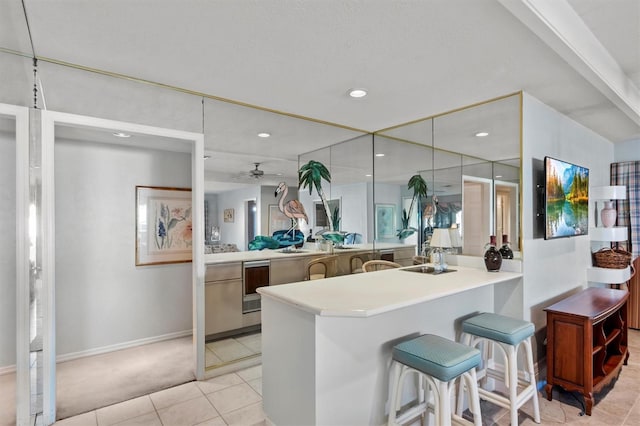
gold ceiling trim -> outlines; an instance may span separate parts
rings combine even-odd
[[[2,47],[0,47],[0,52],[6,53],[31,59],[33,59],[33,55],[29,53],[25,53],[18,51]]]
[[[365,134],[371,134],[371,131],[356,128],[336,123],[304,116],[298,114],[290,113],[226,98],[180,87],[119,73],[81,65],[52,58],[36,55],[35,59],[39,61],[106,76],[148,85],[179,92],[186,94],[232,104],[239,106],[255,109],[276,114],[320,124],[334,127]],[[0,47],[0,52],[11,54],[28,58],[33,58],[34,55]]]
[[[431,119],[433,119],[450,114],[475,107],[490,103],[508,98],[517,95],[522,95],[522,91],[519,91],[489,99],[453,109],[448,111],[417,119],[404,123],[392,126],[372,132],[376,134],[392,130],[409,125],[414,124]]]

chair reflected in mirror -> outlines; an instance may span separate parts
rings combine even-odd
[[[429,263],[429,260],[427,256],[419,256],[415,255],[417,256],[413,256],[412,261],[413,259],[413,265],[421,265]]]
[[[362,273],[363,271],[362,267],[364,263],[374,259],[374,252],[368,253],[361,253],[355,254],[350,257],[350,270],[351,274]]]
[[[390,269],[400,268],[402,265],[394,262],[383,260],[372,260],[365,262],[362,266],[363,272],[372,272]]]
[[[333,277],[337,275],[338,269],[338,255],[330,255],[311,260],[307,265],[307,271],[306,280],[313,280]]]

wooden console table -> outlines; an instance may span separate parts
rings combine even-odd
[[[551,402],[553,385],[558,385],[567,390],[581,391],[584,395],[586,415],[591,415],[593,404],[593,393],[598,392],[618,375],[623,364],[627,364],[629,354],[627,344],[627,291],[604,288],[588,288],[546,308],[547,316],[547,384],[545,388],[547,399]]]

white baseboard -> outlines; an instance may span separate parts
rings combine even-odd
[[[60,355],[56,357],[56,362],[62,362],[69,361],[85,357],[107,353],[115,351],[149,344],[188,336],[192,335],[192,330],[186,330],[178,332],[170,333],[163,335],[140,339],[116,344],[93,349]],[[6,366],[0,366],[0,376],[15,373],[16,369],[16,365],[10,365]]]
[[[4,366],[0,367],[0,376],[4,375],[9,374],[15,373],[16,369],[16,365],[15,364],[13,365]]]
[[[56,362],[64,362],[85,357],[103,354],[115,351],[144,345],[184,337],[192,335],[192,329],[156,336],[125,342],[107,346],[76,352],[56,356]]]

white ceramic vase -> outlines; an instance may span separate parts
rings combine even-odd
[[[603,226],[608,228],[613,227],[616,221],[617,213],[616,209],[613,206],[613,201],[604,201],[604,207],[601,211],[601,219]]]

